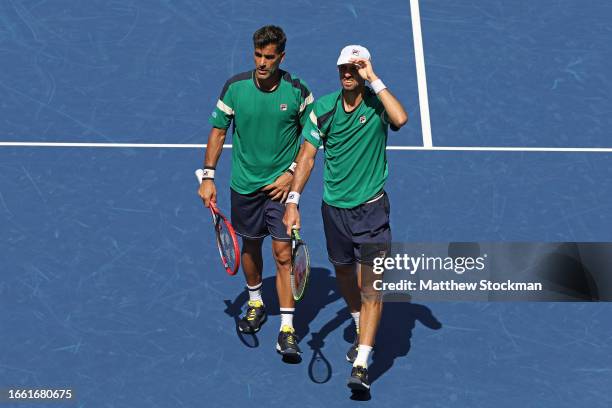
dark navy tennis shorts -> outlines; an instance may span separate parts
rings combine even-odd
[[[389,222],[390,206],[387,194],[383,192],[381,197],[373,201],[348,209],[335,207],[323,202],[321,207],[329,261],[336,265],[349,265],[357,262],[367,264],[372,263],[373,259],[389,253],[391,245],[391,231]]]
[[[274,240],[283,241],[290,241],[290,237],[286,233],[286,229],[282,221],[285,209],[285,205],[278,201],[271,200],[266,192],[259,191],[249,194],[241,194],[231,189],[231,221],[237,235],[247,239],[262,239],[270,234]]]

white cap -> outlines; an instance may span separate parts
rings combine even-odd
[[[364,47],[359,45],[349,45],[343,48],[337,61],[337,65],[348,64],[350,59],[356,58],[360,58],[370,60],[370,54],[368,50]]]

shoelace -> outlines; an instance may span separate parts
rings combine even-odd
[[[247,320],[254,320],[255,316],[256,316],[256,312],[255,308],[249,308],[247,315]]]
[[[253,320],[255,319],[257,310],[256,309],[262,306],[260,306],[256,303],[254,303],[258,301],[256,301],[251,304],[253,302],[249,302],[249,307],[247,311],[247,320]]]
[[[287,326],[283,326],[281,330],[281,332],[285,334],[285,338],[287,342],[290,346],[293,346],[296,342],[296,338],[293,330]]]

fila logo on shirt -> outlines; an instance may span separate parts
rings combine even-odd
[[[287,104],[280,104],[280,110],[282,111],[286,111],[288,107],[287,108]]]
[[[362,125],[363,124],[366,122],[366,117],[367,116],[363,115],[359,117],[359,121]]]

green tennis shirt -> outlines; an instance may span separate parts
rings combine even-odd
[[[388,175],[388,166],[386,154],[386,146],[389,123],[383,104],[370,88],[366,87],[364,98],[357,108],[348,114],[344,109],[342,99],[342,91],[338,91],[318,99],[313,108],[302,134],[306,141],[317,147],[323,145],[325,153],[323,200],[330,205],[341,208],[353,208],[369,200],[382,190]]]
[[[233,120],[234,125],[233,138],[231,188],[241,194],[249,194],[273,182],[286,170],[296,158],[300,143],[300,130],[304,125],[312,108],[313,96],[305,83],[287,72],[281,70],[281,81],[275,90],[268,92],[257,88],[253,70],[236,75],[229,79],[224,86],[216,106],[209,120],[213,128],[228,129]]]

